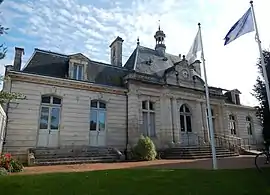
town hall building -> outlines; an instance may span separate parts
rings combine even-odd
[[[7,122],[4,137],[3,151],[7,151],[22,158],[26,158],[28,149],[41,147],[45,148],[71,146],[115,147],[121,151],[127,150],[135,144],[141,135],[149,136],[154,142],[158,149],[169,147],[198,145],[202,143],[209,143],[209,136],[206,107],[204,81],[201,77],[200,60],[189,64],[184,55],[174,55],[166,53],[165,33],[159,28],[154,36],[156,44],[154,49],[141,46],[138,40],[134,50],[124,65],[122,61],[122,47],[124,40],[118,36],[111,44],[111,63],[107,64],[92,60],[80,53],[68,55],[40,49],[35,49],[33,54],[23,68],[21,63],[24,52],[24,48],[15,48],[14,64],[6,66],[5,78],[3,91],[21,93],[25,98],[8,102],[4,108],[7,115]],[[240,99],[240,91],[236,89],[227,90],[216,87],[209,87],[210,93],[210,100],[215,136],[226,137],[239,140],[247,140],[251,144],[261,140],[261,127],[259,122],[256,118],[256,110],[252,107],[242,105]]]

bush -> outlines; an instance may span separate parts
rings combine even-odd
[[[6,154],[2,154],[0,157],[0,169],[1,167],[3,168],[7,171],[12,172],[19,172],[23,170],[23,165],[18,161],[13,158],[12,158],[11,154],[7,153]]]
[[[9,175],[8,174],[8,173],[6,169],[2,167],[0,167],[0,177],[3,176]]]
[[[153,142],[149,137],[144,137],[142,134],[136,145],[133,149],[133,157],[138,160],[145,160],[150,161],[155,159],[157,155],[157,154],[154,143]]]

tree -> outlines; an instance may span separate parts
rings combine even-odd
[[[253,92],[252,94],[259,102],[259,106],[255,108],[257,108],[257,116],[260,120],[262,124],[263,128],[263,136],[264,140],[270,140],[270,117],[269,104],[267,98],[266,88],[264,79],[262,79],[263,77],[258,77],[254,86]],[[263,54],[266,66],[266,70],[268,78],[270,79],[270,52],[268,51],[263,51]],[[263,76],[261,61],[260,59],[257,64],[259,71],[259,73]]]
[[[0,93],[0,104],[2,104],[11,101],[9,100],[20,99],[24,99],[23,95],[19,93],[10,92],[6,92],[2,91]],[[1,44],[0,47],[0,60],[4,59],[6,55],[7,49],[8,48],[3,45],[5,44]],[[7,33],[8,28],[5,27],[0,24],[0,36],[1,36]],[[3,1],[5,0],[0,0],[0,5]],[[0,78],[2,80],[4,79],[2,75]]]

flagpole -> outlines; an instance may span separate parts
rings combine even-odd
[[[253,1],[250,1],[252,12],[254,23],[256,34],[256,40],[258,44],[260,55],[262,68],[263,76],[265,81],[265,85],[267,94],[268,106],[270,112],[270,93],[269,82],[267,74],[266,67],[265,63],[262,49],[261,45],[261,41],[260,41],[258,29],[256,20],[255,15],[253,4]]]
[[[200,38],[201,46],[201,54],[203,67],[205,79],[205,86],[206,100],[208,115],[209,128],[210,134],[210,140],[211,144],[213,169],[216,170],[217,168],[216,150],[215,146],[214,135],[213,127],[212,114],[210,104],[209,91],[208,87],[207,78],[205,62],[203,46],[202,39],[201,31],[201,27],[200,23],[198,23],[199,29]]]

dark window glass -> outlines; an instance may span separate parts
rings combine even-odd
[[[42,129],[48,129],[49,112],[49,108],[47,107],[41,107],[40,123],[39,128]]]
[[[49,105],[50,102],[50,98],[52,97],[48,96],[42,96],[42,103],[48,103]]]
[[[183,106],[185,107],[185,112],[188,113],[190,112],[189,108],[187,106]]]
[[[191,117],[190,116],[186,116],[187,132],[192,132],[191,123]]]
[[[180,126],[182,132],[185,132],[185,126],[184,115],[180,115],[180,124],[181,128]]]
[[[143,101],[142,104],[142,109],[147,109],[147,101]]]
[[[184,106],[183,104],[180,108],[180,112],[184,112]]]
[[[149,110],[154,110],[154,103],[153,102],[149,102]]]
[[[61,99],[59,98],[53,97],[53,104],[61,104]]]
[[[96,100],[92,100],[91,103],[91,107],[93,108],[97,108],[97,101]]]
[[[57,129],[59,128],[59,124],[60,120],[59,121],[60,113],[60,108],[51,108],[51,118],[50,125],[51,129]]]
[[[106,108],[106,104],[102,102],[99,102],[99,108],[104,108],[105,109]]]
[[[240,105],[240,98],[238,94],[236,95],[235,96],[236,100],[236,104],[239,105]]]
[[[97,111],[93,110],[91,110],[90,123],[90,131],[96,131],[97,129]]]
[[[99,131],[105,131],[105,123],[106,121],[105,112],[99,112]]]

